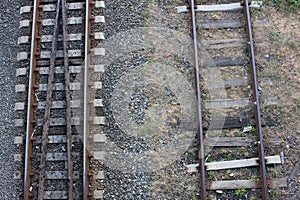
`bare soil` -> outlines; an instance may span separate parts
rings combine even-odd
[[[268,127],[264,129],[264,135],[266,150],[266,154],[277,154],[282,150],[285,155],[285,164],[272,170],[272,177],[286,177],[288,184],[288,188],[278,189],[275,188],[271,189],[271,199],[289,199],[294,200],[299,199],[300,176],[299,165],[299,156],[300,150],[299,145],[300,123],[299,119],[300,113],[300,61],[300,51],[299,12],[295,13],[278,12],[271,6],[265,6],[262,11],[252,11],[252,19],[263,19],[267,21],[267,25],[254,29],[254,38],[264,39],[264,42],[256,46],[256,59],[258,70],[259,84],[261,88],[261,97],[262,101],[269,99],[275,99],[274,105],[263,105],[262,110],[263,115],[271,116],[276,121],[276,125],[272,127]]]

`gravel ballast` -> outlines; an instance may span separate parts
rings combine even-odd
[[[0,62],[0,81],[1,85],[0,94],[0,134],[1,138],[0,153],[1,166],[0,164],[0,199],[6,200],[13,199],[18,199],[19,185],[17,180],[13,179],[14,174],[17,169],[17,166],[14,161],[14,155],[18,149],[14,143],[14,116],[15,82],[15,69],[18,64],[16,60],[16,55],[18,51],[17,40],[19,32],[18,24],[19,22],[19,10],[21,1],[9,0],[2,0],[0,6],[0,35],[1,39]]]
[[[95,94],[96,98],[103,98],[105,108],[101,109],[97,114],[106,116],[107,126],[102,127],[102,131],[113,146],[100,146],[99,150],[106,150],[107,155],[114,155],[113,147],[118,146],[125,160],[119,160],[117,155],[109,162],[100,162],[95,165],[96,171],[103,170],[105,178],[97,184],[99,190],[104,190],[104,199],[199,199],[199,173],[187,173],[186,165],[197,162],[197,151],[195,137],[187,144],[185,150],[176,160],[166,164],[165,159],[157,163],[165,165],[158,169],[152,170],[139,170],[143,163],[149,161],[147,156],[142,157],[143,153],[151,152],[156,156],[156,150],[165,146],[178,139],[176,133],[179,128],[181,103],[178,99],[178,95],[168,87],[161,89],[157,85],[136,87],[128,84],[127,96],[121,96],[122,81],[130,76],[138,83],[142,82],[140,78],[147,75],[149,68],[157,62],[162,62],[160,66],[170,65],[191,84],[193,80],[193,67],[189,61],[174,55],[176,51],[165,52],[158,48],[148,48],[156,45],[160,37],[157,37],[156,44],[148,44],[132,51],[128,50],[117,59],[104,66],[106,70],[100,77],[103,85],[102,91]],[[299,66],[298,62],[299,42],[299,34],[293,31],[299,28],[296,15],[287,16],[266,5],[264,13],[253,13],[253,19],[261,14],[260,18],[268,19],[269,24],[265,30],[256,30],[255,36],[267,35],[263,36],[271,41],[264,42],[263,48],[257,50],[258,75],[261,80],[259,84],[262,88],[262,96],[278,97],[278,105],[271,107],[263,106],[262,111],[276,120],[276,126],[264,128],[265,141],[270,142],[277,137],[279,142],[278,146],[269,145],[266,151],[267,155],[277,155],[281,150],[285,154],[285,164],[277,167],[268,172],[271,177],[287,177],[288,187],[282,189],[270,188],[270,199],[290,199],[295,200],[299,198],[299,135],[300,131],[299,112]],[[19,29],[20,6],[31,4],[26,1],[2,0],[0,6],[0,34],[1,38],[0,63],[0,85],[0,135],[1,139],[0,148],[0,200],[22,199],[23,175],[20,179],[13,179],[16,171],[23,172],[23,161],[14,162],[14,154],[18,153],[23,154],[24,146],[17,146],[14,142],[15,136],[25,135],[22,129],[14,130],[14,119],[26,117],[23,111],[14,112],[15,102],[23,102],[23,98],[19,98],[20,94],[15,94],[15,85],[20,83],[20,79],[15,77],[16,68],[27,66],[16,62],[16,56],[18,52],[28,50],[26,45],[18,46],[17,41],[19,36],[31,34]],[[149,41],[153,30],[165,29],[170,38],[178,37],[176,41],[184,43],[185,37],[178,36],[175,32],[189,37],[188,15],[179,14],[174,11],[175,6],[182,5],[184,1],[156,0],[151,1],[114,0],[105,2],[106,6],[105,17],[106,22],[105,35],[105,43],[114,44],[114,37],[136,39],[135,34],[127,35],[134,30],[149,31]],[[121,121],[122,117],[116,117],[117,111],[124,113],[140,127],[147,122],[147,116],[158,116],[155,122],[160,123],[159,119],[164,119],[163,131],[158,133],[151,126],[145,128],[143,133],[136,135],[125,129],[127,124]],[[237,198],[234,192],[225,194],[225,191],[213,192],[212,199],[233,199]],[[111,101],[118,97],[122,98],[127,104],[123,111],[118,106]],[[130,40],[121,42],[111,48],[116,48],[123,45],[133,46]],[[132,172],[128,170],[132,165],[131,159],[139,161]],[[248,193],[242,199],[255,199],[256,197],[249,198]],[[153,35],[164,36],[157,32]],[[153,143],[147,143],[150,137]],[[168,44],[170,48],[175,44]],[[190,135],[195,136],[195,131]],[[271,83],[266,84],[269,79]],[[166,107],[160,109],[162,105]],[[163,46],[159,43],[158,47]]]

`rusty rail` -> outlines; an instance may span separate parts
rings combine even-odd
[[[66,122],[67,142],[67,149],[68,169],[68,199],[71,200],[73,199],[73,174],[72,155],[71,156],[72,149],[72,140],[71,119],[71,109],[70,88],[70,84],[69,63],[68,54],[67,37],[67,33],[68,35],[67,28],[67,21],[66,4],[66,0],[62,0],[62,17],[63,21],[62,25],[63,29],[63,34],[64,64],[65,84],[66,105]]]
[[[263,200],[267,200],[268,198],[267,180],[266,177],[266,166],[264,152],[263,138],[261,120],[261,115],[259,99],[258,85],[257,81],[256,68],[254,52],[254,49],[252,35],[252,31],[250,18],[250,14],[248,0],[244,0],[243,2],[244,12],[246,23],[246,29],[248,37],[250,49],[251,67],[252,83],[253,97],[255,109],[256,131],[257,138],[258,142],[258,148],[260,167],[261,184],[262,194],[262,198]]]
[[[39,13],[39,9],[38,9],[40,2],[39,0],[35,0],[34,2],[33,11],[32,26],[31,41],[30,64],[29,69],[29,74],[28,97],[27,106],[26,129],[26,133],[25,138],[26,136],[25,156],[24,165],[25,163],[24,172],[23,200],[28,200],[30,196],[30,188],[31,184],[30,179],[32,167],[31,164],[31,158],[30,160],[32,149],[32,142],[31,137],[33,133],[33,120],[34,112],[32,108],[32,106],[35,102],[34,90],[36,79],[35,71],[36,63],[37,41],[38,27],[37,25]]]
[[[39,182],[38,197],[39,200],[43,200],[44,198],[44,184],[45,180],[46,160],[47,154],[48,136],[50,121],[50,112],[52,101],[52,95],[54,78],[55,64],[57,48],[58,33],[59,29],[59,25],[58,21],[59,19],[60,9],[56,9],[56,15],[54,28],[53,33],[52,47],[50,61],[48,84],[45,109],[42,136],[41,157],[41,158]],[[59,8],[60,2],[60,0],[58,0],[57,3],[57,8]]]
[[[206,199],[206,193],[205,174],[205,170],[204,149],[204,140],[202,122],[201,98],[200,78],[200,74],[198,56],[198,48],[197,33],[196,16],[195,14],[196,0],[190,0],[190,9],[192,21],[192,30],[193,44],[195,68],[195,81],[197,93],[197,101],[198,125],[198,132],[197,136],[198,144],[198,151],[199,149],[198,155],[200,175],[200,184],[201,192],[200,196],[202,200]]]

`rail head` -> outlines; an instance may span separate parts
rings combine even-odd
[[[90,61],[89,57],[90,49],[90,30],[91,24],[90,26],[91,12],[91,7],[90,9],[91,2],[90,0],[86,0],[85,6],[86,4],[85,23],[85,44],[84,65],[84,95],[83,104],[84,102],[83,110],[84,114],[83,131],[83,200],[87,200],[89,195],[89,186],[88,182],[89,168],[89,154],[88,136],[89,132],[89,108],[88,110],[89,104],[88,90],[89,82],[89,69]]]

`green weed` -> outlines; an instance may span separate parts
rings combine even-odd
[[[150,12],[144,11],[140,14],[144,17],[148,17],[149,13]]]
[[[246,189],[244,188],[240,188],[242,189],[235,190],[235,196],[240,197],[244,196],[246,193]]]
[[[247,47],[245,47],[244,52],[246,55],[246,56],[250,56],[250,49],[247,45]]]
[[[196,196],[192,196],[191,199],[192,200],[197,200]]]
[[[211,152],[211,148],[210,147],[206,147],[205,150],[205,156],[206,156]]]
[[[229,161],[234,159],[233,155],[229,153],[228,153],[225,160]]]
[[[297,47],[297,46],[295,42],[293,41],[288,41],[286,42],[288,46],[290,46],[294,51]]]
[[[143,77],[145,77],[146,71],[146,67],[144,67],[141,69],[141,73]]]
[[[215,177],[213,173],[214,172],[208,172],[208,180],[211,181],[215,181]]]
[[[266,4],[271,4],[276,6],[274,7],[278,10],[281,10],[282,9],[289,12],[295,12],[299,9],[300,5],[300,1],[298,0],[266,0],[265,3]]]
[[[286,113],[286,109],[284,108],[280,108],[280,113],[282,114]]]
[[[278,41],[280,37],[280,34],[277,32],[273,32],[269,33],[269,34],[271,42],[272,41]]]
[[[246,137],[247,135],[243,132],[239,131],[237,134],[238,137]]]
[[[141,2],[142,4],[146,4],[150,3],[150,0],[142,0]]]
[[[280,193],[280,191],[278,189],[274,188],[270,188],[270,192],[271,196],[275,197],[279,197]]]

